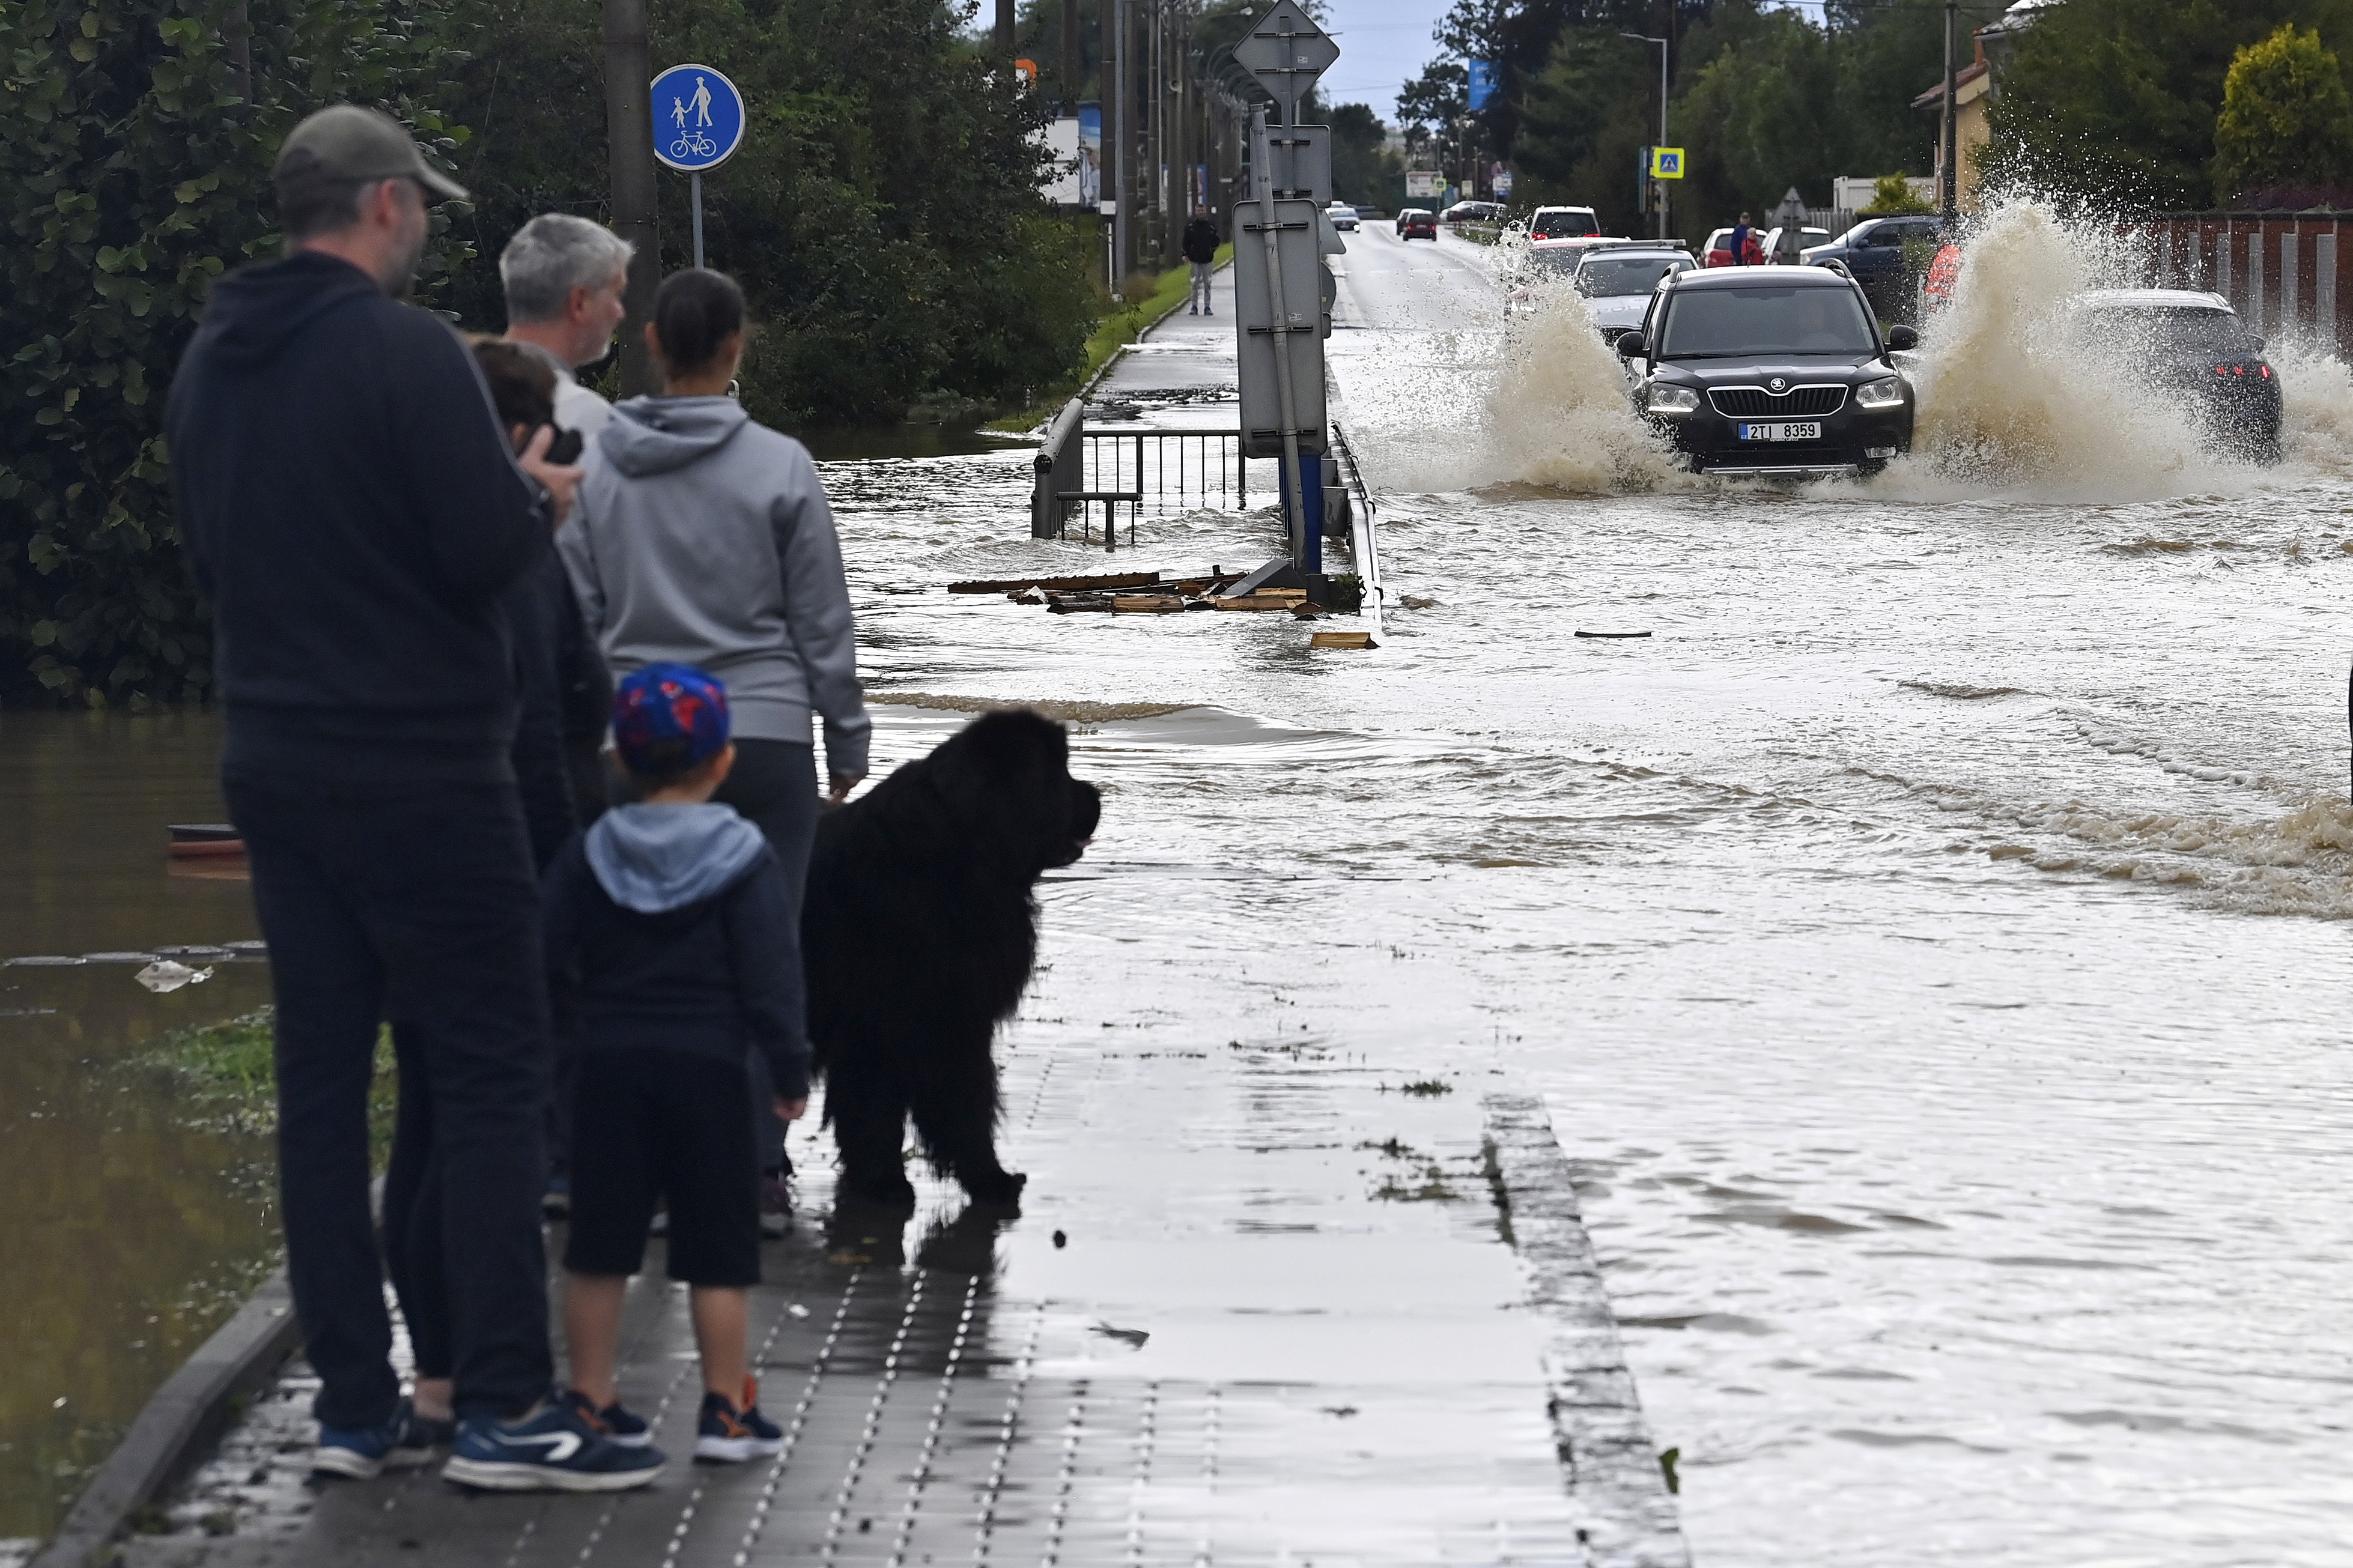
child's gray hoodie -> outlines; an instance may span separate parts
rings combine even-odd
[[[858,683],[850,607],[832,516],[807,451],[797,440],[756,424],[732,397],[640,397],[622,402],[592,444],[575,506],[557,539],[589,626],[616,678],[664,659],[698,666],[726,684],[733,733],[740,738],[812,742],[812,712],[823,721],[827,770],[849,777],[866,773],[871,724]]]

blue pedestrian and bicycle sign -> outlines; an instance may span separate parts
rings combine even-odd
[[[712,67],[686,63],[665,70],[651,84],[654,153],[659,161],[674,169],[695,174],[715,167],[739,148],[744,135],[746,118],[742,94],[726,76]]]

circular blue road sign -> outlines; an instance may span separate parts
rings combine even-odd
[[[705,65],[684,64],[664,70],[651,84],[653,145],[657,160],[675,169],[694,173],[713,168],[738,149],[744,135],[746,118],[742,95],[724,74]]]

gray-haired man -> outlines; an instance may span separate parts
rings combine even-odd
[[[576,381],[578,368],[606,357],[624,315],[623,293],[633,247],[600,225],[569,214],[551,213],[533,218],[512,236],[499,261],[509,320],[506,337],[547,361],[556,378],[555,416],[558,426],[592,438],[612,416],[609,404]]]

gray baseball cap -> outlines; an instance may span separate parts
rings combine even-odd
[[[273,181],[281,192],[316,182],[371,181],[401,177],[412,178],[442,198],[469,199],[467,189],[429,166],[417,144],[399,124],[381,112],[349,104],[337,104],[312,114],[297,125],[285,140],[273,168]]]

